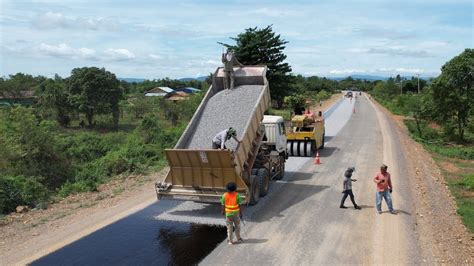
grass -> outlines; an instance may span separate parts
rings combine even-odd
[[[456,201],[457,207],[457,213],[460,215],[463,222],[472,234],[474,232],[474,154],[474,148],[471,141],[463,145],[454,145],[443,140],[442,131],[431,128],[422,128],[425,134],[424,138],[420,138],[417,133],[413,121],[405,120],[405,123],[410,132],[412,138],[422,144],[431,153],[434,160],[440,167],[450,190]]]

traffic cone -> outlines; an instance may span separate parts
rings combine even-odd
[[[314,164],[319,164],[317,165],[321,164],[320,159],[319,151],[317,151],[315,159]]]

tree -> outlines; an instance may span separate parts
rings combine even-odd
[[[221,43],[219,43],[227,47],[234,49],[236,56],[241,63],[245,65],[259,65],[264,64],[268,66],[267,75],[270,86],[272,97],[277,103],[280,108],[283,103],[283,97],[291,94],[291,89],[290,85],[292,78],[289,74],[292,70],[289,64],[284,62],[287,57],[283,52],[285,46],[288,42],[284,40],[278,35],[274,33],[271,24],[265,28],[261,29],[256,27],[246,29],[244,33],[240,33],[237,37],[230,38],[236,42],[236,45],[232,45]]]
[[[440,121],[447,125],[450,123],[455,123],[457,127],[460,142],[464,140],[464,132],[465,128],[468,124],[469,116],[471,110],[474,105],[474,92],[473,88],[474,68],[474,49],[466,49],[461,54],[455,57],[442,66],[442,72],[438,78],[436,78],[432,85],[433,100],[436,107],[437,115]]]
[[[100,69],[96,67],[84,67],[73,69],[67,83],[69,90],[71,103],[77,110],[77,111],[85,114],[88,121],[89,128],[93,126],[94,119],[94,115],[99,114],[113,114],[114,126],[118,127],[119,111],[119,101],[122,99],[123,93],[119,82],[114,74],[104,69],[105,68]]]
[[[61,126],[67,126],[70,121],[69,113],[71,112],[72,108],[69,99],[69,94],[66,88],[63,80],[57,75],[54,80],[52,79],[48,79],[41,84],[40,84],[38,92],[39,98],[38,103],[41,114],[45,118],[51,115],[53,115]]]

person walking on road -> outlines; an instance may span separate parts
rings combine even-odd
[[[222,208],[221,213],[226,216],[226,224],[227,228],[228,244],[231,245],[235,243],[233,240],[233,232],[235,226],[235,233],[237,242],[242,242],[243,240],[240,235],[240,225],[241,219],[243,214],[240,206],[242,202],[242,199],[240,194],[236,192],[236,184],[233,182],[229,182],[226,186],[227,191],[222,195],[221,200]]]
[[[231,138],[232,138],[239,143],[240,143],[236,136],[236,131],[234,128],[230,127],[229,129],[224,130],[220,132],[216,135],[214,137],[212,140],[212,148],[215,149],[227,149],[226,145],[225,147],[225,142]]]
[[[224,65],[224,89],[233,89],[234,87],[234,72],[233,68],[235,64],[236,65],[242,67],[243,65],[237,59],[232,49],[228,48],[226,52],[222,54],[222,62]]]
[[[389,172],[387,172],[387,167],[384,163],[380,168],[380,172],[377,173],[373,179],[376,184],[376,208],[378,213],[381,214],[382,212],[381,206],[382,202],[382,198],[384,198],[387,205],[391,214],[397,214],[393,208],[391,195],[393,187],[391,180],[391,176]]]
[[[352,175],[352,174],[355,170],[355,168],[353,167],[349,167],[345,172],[345,178],[343,182],[343,196],[339,207],[344,209],[347,208],[344,204],[345,200],[346,200],[347,196],[350,196],[350,199],[353,204],[355,209],[360,210],[361,208],[356,204],[352,190],[352,182],[356,182],[358,180],[356,179],[351,179]]]

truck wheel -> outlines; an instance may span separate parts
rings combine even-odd
[[[268,194],[269,188],[269,174],[266,168],[261,168],[259,169],[258,170],[258,179],[260,195],[262,197]]]
[[[252,205],[253,205],[257,204],[260,198],[260,191],[259,187],[258,176],[254,175],[252,175],[250,179],[251,180],[250,193],[250,200],[249,204]]]
[[[281,157],[280,155],[279,167],[279,171],[280,171],[276,178],[276,179],[280,180],[284,177],[285,173],[285,158],[283,154]]]

